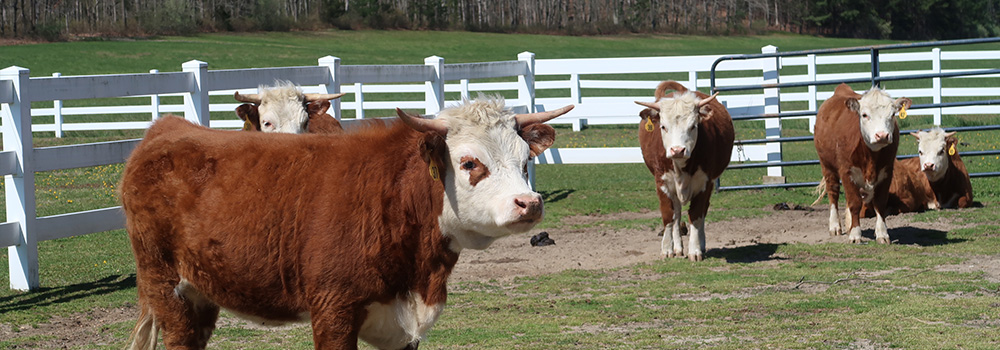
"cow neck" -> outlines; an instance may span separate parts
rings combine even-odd
[[[451,239],[443,235],[438,220],[443,210],[444,192],[444,178],[442,154],[444,145],[443,138],[413,130],[401,123],[396,123],[393,128],[403,137],[391,138],[387,142],[406,140],[407,149],[397,154],[388,154],[387,157],[396,157],[406,153],[406,167],[401,176],[401,195],[403,200],[414,204],[406,209],[411,211],[409,220],[415,220],[422,223],[415,253],[412,290],[420,294],[428,305],[443,303],[446,298],[446,282],[458,258],[458,254],[450,249]],[[434,179],[431,168],[437,168],[438,176]]]

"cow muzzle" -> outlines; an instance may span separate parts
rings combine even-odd
[[[891,139],[888,133],[886,132],[878,132],[874,134],[873,144],[881,144],[883,145],[891,143]]]
[[[521,224],[534,225],[541,221],[543,214],[543,202],[541,196],[536,193],[517,195],[513,200],[514,204],[514,219],[512,224]]]
[[[684,158],[685,156],[686,151],[686,147],[680,146],[673,146],[675,147],[670,147],[667,151],[669,159],[670,158]]]
[[[924,163],[922,166],[922,171],[927,172],[932,172],[936,170],[936,164],[928,162],[929,163]]]

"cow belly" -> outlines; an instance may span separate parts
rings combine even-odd
[[[444,304],[426,305],[419,293],[410,293],[406,299],[397,299],[390,303],[372,303],[366,307],[367,316],[359,333],[359,338],[380,349],[401,349],[412,343],[419,341],[432,326],[444,308]]]
[[[267,326],[280,326],[292,323],[310,322],[310,312],[305,312],[279,311],[274,308],[247,308],[246,305],[253,305],[260,306],[260,304],[250,301],[245,305],[239,305],[228,303],[229,298],[215,299],[210,298],[202,291],[198,289],[187,279],[182,277],[180,282],[175,287],[174,291],[177,296],[190,302],[195,305],[204,305],[213,304],[218,305],[227,311],[238,317],[258,325]]]
[[[704,191],[709,180],[708,175],[699,167],[693,175],[683,171],[678,172],[674,171],[667,172],[662,175],[663,185],[660,189],[671,198],[680,200],[681,203],[687,203],[696,195]]]

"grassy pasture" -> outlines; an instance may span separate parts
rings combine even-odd
[[[995,209],[1000,191],[1000,179],[972,179],[976,198],[985,208],[917,214],[918,221],[952,220],[965,226],[959,230],[916,233],[942,243],[921,245],[764,244],[711,255],[702,263],[672,260],[599,271],[574,270],[507,281],[464,282],[452,285],[448,307],[422,347],[431,348],[547,349],[658,348],[918,348],[986,349],[999,347],[1000,284],[994,276],[952,268],[974,259],[1000,262],[1000,214]],[[761,46],[772,44],[784,51],[865,45],[881,42],[782,35],[735,37],[652,36],[574,37],[446,32],[336,32],[270,33],[161,38],[135,41],[93,41],[3,47],[0,67],[18,65],[32,69],[32,76],[127,73],[180,70],[180,63],[192,59],[208,61],[211,69],[312,65],[323,55],[341,56],[344,64],[421,64],[424,57],[437,54],[450,63],[515,59],[517,52],[532,51],[540,58],[611,57],[759,52]],[[84,314],[91,310],[120,308],[135,302],[135,268],[123,230],[40,242],[41,291],[20,294],[0,287],[0,348],[37,348],[56,335],[21,336],[17,330],[44,327],[52,318]],[[548,215],[540,227],[571,227],[570,216],[656,210],[651,177],[642,164],[622,165],[546,165],[537,167],[538,189],[545,197]],[[117,205],[114,191],[122,165],[36,173],[38,212],[41,216]],[[723,192],[715,195],[709,221],[770,215],[763,209],[781,201],[807,205],[815,198],[810,189]],[[306,349],[312,346],[308,326],[278,331],[223,327],[216,331],[212,346],[222,349]],[[593,126],[575,134],[567,127],[557,127],[556,147],[637,146],[635,126]],[[36,133],[36,147],[138,137],[142,132],[123,132],[73,132],[61,140],[44,133]],[[77,347],[119,349],[132,325],[132,319],[105,324],[100,330],[115,341]],[[959,134],[965,150],[990,150],[1000,145],[997,131]],[[727,171],[722,180],[726,185],[758,183],[765,169]],[[815,159],[812,142],[784,144],[786,160]],[[785,168],[789,182],[818,181],[817,166]],[[997,171],[1000,161],[993,156],[964,159],[971,172]],[[763,138],[763,122],[737,122],[738,139]],[[947,126],[998,124],[996,115],[944,119]],[[608,227],[657,227],[659,219],[600,221]],[[783,122],[784,136],[809,135],[805,121]],[[903,129],[929,127],[930,117],[912,117],[900,122]],[[917,150],[912,137],[903,136],[900,153],[911,154]],[[7,281],[7,253],[0,257],[0,280]],[[67,106],[97,104],[103,101],[67,101]],[[767,252],[768,258],[741,259]],[[232,117],[221,113],[212,119]]]

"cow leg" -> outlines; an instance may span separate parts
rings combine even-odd
[[[877,242],[883,244],[890,244],[890,241],[885,220],[885,216],[888,212],[889,182],[889,179],[880,184],[876,187],[873,200],[871,204],[875,209],[876,216],[875,231],[875,237]]]
[[[848,238],[851,243],[861,243],[861,231],[860,224],[862,201],[859,193],[859,189],[849,181],[845,181],[844,188],[845,198],[847,203],[846,214],[846,219],[849,230]]]
[[[684,257],[684,253],[681,238],[682,233],[681,226],[683,224],[681,220],[681,213],[682,204],[680,200],[675,198],[671,198],[672,203],[672,207],[677,210],[673,210],[673,219],[671,229],[670,241],[668,244],[666,233],[664,236],[664,240],[661,244],[661,249],[672,249],[667,253],[668,257]]]
[[[674,223],[678,221],[674,216],[673,202],[664,191],[664,186],[658,184],[657,193],[660,205],[661,218],[663,225],[663,229],[662,233],[663,237],[661,241],[661,254],[664,256],[672,256],[672,247],[673,243],[672,240]]]
[[[705,252],[706,238],[704,230],[705,218],[708,208],[713,187],[713,182],[709,181],[704,191],[694,196],[691,201],[688,215],[690,222],[689,231],[688,258],[692,261],[699,261],[703,260],[703,253]]]
[[[167,349],[205,349],[211,335],[214,330],[219,311],[219,307],[201,296],[198,292],[184,286],[185,282],[175,277],[159,278],[151,283],[144,281],[138,282],[140,295],[152,308],[155,325],[161,329],[164,344]]]
[[[318,350],[334,349],[341,350],[358,350],[358,332],[365,317],[362,310],[361,314],[345,308],[339,308],[333,305],[326,305],[326,307],[314,307],[310,314],[313,332],[314,344],[314,348]]]
[[[825,167],[823,171],[826,184],[826,191],[830,204],[830,209],[829,230],[830,236],[836,236],[844,234],[838,214],[838,206],[840,190],[840,183],[838,177],[831,171],[827,171]]]

